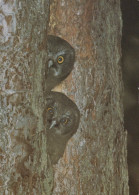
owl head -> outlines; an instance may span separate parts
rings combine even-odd
[[[71,100],[65,95],[61,93],[57,92],[50,92],[46,100],[46,107],[44,113],[44,118],[46,125],[48,133],[55,135],[71,137],[77,130],[79,124],[80,114],[78,109],[75,103]]]
[[[73,68],[74,63],[75,59],[75,52],[71,45],[68,42],[61,38],[56,36],[50,35],[48,35],[47,50],[48,48],[48,63],[47,78],[46,82],[47,82],[48,89],[50,90],[57,85],[69,75]]]

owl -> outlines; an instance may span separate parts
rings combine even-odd
[[[46,82],[47,88],[46,86],[47,91],[49,91],[56,86],[67,77],[70,73],[72,71],[75,59],[75,51],[71,45],[68,42],[61,38],[56,36],[50,35],[48,35],[47,47],[48,53],[48,67],[46,75]]]
[[[77,130],[79,123],[80,117],[80,113],[75,103],[71,100],[65,95],[61,93],[57,92],[51,92],[47,95],[46,102],[46,107],[44,111],[44,123],[46,124],[46,128],[48,144],[48,153],[50,157],[52,164],[56,164],[58,161],[61,156],[62,158],[67,142]]]

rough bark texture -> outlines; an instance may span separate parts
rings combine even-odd
[[[69,1],[63,0],[51,0],[50,19],[50,25],[49,34],[53,34],[62,37],[71,43],[76,51],[76,61],[74,69],[72,73],[62,85],[54,89],[63,92],[72,99],[73,99],[80,109],[81,115],[80,127],[74,137],[69,142],[63,157],[54,168],[55,168],[53,195],[86,195],[84,194],[91,195],[93,194],[98,195],[102,194],[109,195],[128,195],[128,184],[127,163],[126,159],[127,153],[126,147],[127,141],[127,136],[123,126],[122,83],[120,62],[121,52],[121,20],[120,1],[110,0],[95,1],[89,0],[73,0]]]
[[[123,130],[123,113],[121,97],[122,89],[120,61],[121,19],[120,2],[113,0],[73,0],[69,1],[63,0],[53,0],[51,3],[51,12],[49,34],[59,35],[73,45],[76,51],[76,60],[75,67],[72,73],[64,83],[57,89],[64,92],[68,96],[75,101],[79,108],[81,113],[81,118],[80,127],[74,137],[69,141],[64,155],[54,167],[54,182],[53,195],[101,195],[128,195],[127,176],[126,149],[126,134]],[[1,46],[0,69],[1,94],[0,111],[0,117],[1,121],[0,128],[1,135],[0,142],[0,173],[0,193],[9,195],[16,194],[28,194],[49,195],[53,186],[53,171],[47,159],[47,141],[43,131],[44,127],[42,118],[43,104],[45,97],[43,92],[44,86],[46,62],[47,57],[44,46],[46,42],[46,30],[49,13],[49,1],[37,0],[21,1],[23,0],[13,0],[11,1],[1,0],[0,3],[1,10],[0,15],[2,23],[0,27]]]
[[[0,117],[1,121],[0,128],[0,173],[0,195],[8,194],[6,195],[18,194],[16,195],[25,194],[50,194],[53,182],[52,181],[52,170],[50,166],[47,170],[47,167],[46,139],[42,132],[44,128],[42,120],[43,104],[45,97],[43,93],[43,85],[45,77],[44,73],[45,73],[47,58],[46,46],[47,40],[47,28],[49,16],[49,0],[28,0],[30,1],[14,0],[10,1],[2,0],[0,2],[0,32],[1,44],[0,49],[1,53],[0,62],[0,96],[1,100],[0,105]]]

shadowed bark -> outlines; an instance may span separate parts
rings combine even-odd
[[[122,68],[123,72],[124,90],[124,121],[125,129],[127,130],[128,134],[127,150],[128,150],[127,156],[128,156],[127,160],[128,164],[129,180],[129,191],[130,195],[135,195],[139,194],[139,54],[139,11],[138,13],[139,7],[139,2],[134,0],[133,1],[129,0],[123,0],[122,2],[121,0],[121,5],[123,21],[123,25],[122,48]]]

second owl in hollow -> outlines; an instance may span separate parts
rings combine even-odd
[[[46,131],[48,140],[48,153],[50,157],[52,164],[56,164],[58,161],[63,155],[66,145],[68,141],[76,132],[79,125],[80,115],[80,113],[75,103],[71,100],[65,95],[61,93],[57,92],[49,92],[51,93],[47,94],[46,101],[46,107],[44,110],[44,123],[46,126]]]
[[[49,91],[56,86],[67,77],[70,73],[72,71],[75,59],[75,51],[74,49],[68,42],[61,38],[56,36],[50,35],[48,35],[47,50],[48,48],[48,67],[46,77],[46,90]]]

